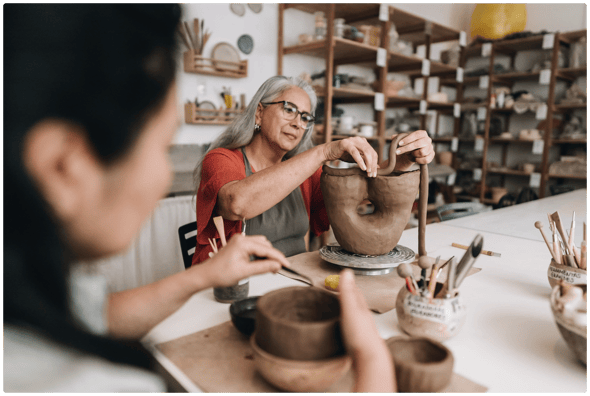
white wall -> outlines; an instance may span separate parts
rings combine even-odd
[[[232,13],[228,3],[219,4],[201,3],[189,3],[183,5],[184,14],[183,19],[192,23],[193,18],[204,19],[206,28],[213,32],[204,51],[204,56],[209,56],[215,44],[225,41],[237,48],[237,40],[243,34],[249,34],[254,39],[254,48],[250,56],[239,52],[241,59],[248,59],[248,78],[237,79],[186,73],[179,69],[178,76],[178,107],[181,124],[175,140],[175,144],[202,144],[211,142],[224,130],[224,126],[185,125],[183,105],[188,100],[194,100],[197,95],[199,85],[205,86],[207,94],[199,96],[199,100],[210,100],[219,105],[223,104],[220,93],[223,86],[232,86],[232,95],[246,94],[246,99],[250,100],[260,85],[277,72],[277,55],[278,7],[276,3],[264,3],[262,13],[256,14],[247,7],[245,15],[241,17]],[[575,4],[527,4],[528,21],[526,30],[537,31],[544,29],[565,31],[586,29],[586,5],[581,3]],[[452,28],[469,32],[470,19],[475,3],[390,3],[396,7]],[[287,10],[285,14],[285,45],[296,44],[298,35],[302,33],[313,33],[313,15],[295,10]],[[290,55],[284,58],[283,74],[295,76],[303,72],[316,73],[324,69],[324,61],[301,55]],[[347,110],[357,115],[358,120],[372,120],[372,111],[369,105],[347,106]],[[342,67],[339,72],[353,72],[367,75],[371,74],[353,66]],[[433,51],[433,58],[436,59],[437,51]]]

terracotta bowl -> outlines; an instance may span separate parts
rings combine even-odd
[[[263,378],[271,384],[285,391],[298,392],[321,392],[327,389],[333,384],[344,376],[344,375],[350,368],[352,360],[349,356],[344,354],[327,359],[309,361],[285,359],[268,353],[258,346],[255,333],[250,340],[250,344],[254,352],[254,362],[257,370]]]
[[[415,337],[426,337],[441,342],[451,338],[459,332],[465,322],[466,314],[466,309],[458,293],[454,297],[446,299],[440,298],[433,299],[430,303],[428,298],[420,296],[414,295],[408,291],[407,287],[403,287],[398,294],[396,302],[396,313],[398,320],[399,327],[408,334]],[[442,288],[442,283],[437,283],[435,293]]]
[[[289,287],[272,291],[260,297],[257,303],[256,328],[255,332],[258,345],[266,352],[281,358],[297,360],[318,360],[330,358],[345,353],[340,330],[340,304],[337,296],[327,291],[313,287]]]
[[[581,326],[564,317],[562,313],[556,308],[556,301],[560,296],[560,286],[558,285],[553,287],[550,299],[551,307],[555,322],[561,334],[569,348],[573,351],[578,360],[582,362],[585,366],[587,363],[587,326]],[[585,293],[587,289],[587,285],[577,285],[583,288]]]
[[[441,391],[447,387],[451,380],[453,371],[454,359],[450,350],[440,343],[424,337],[419,338],[395,337],[387,340],[386,343],[391,353],[395,369],[397,383],[399,392],[411,392],[428,393]]]
[[[586,279],[587,271],[582,269],[576,268],[569,266],[557,264],[552,258],[547,272],[549,284],[553,288],[560,283],[559,282],[562,278],[566,283],[573,284],[585,284],[587,283]]]

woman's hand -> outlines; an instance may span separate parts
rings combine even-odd
[[[400,141],[397,148],[396,153],[397,156],[395,170],[406,170],[414,163],[423,164],[427,164],[431,162],[435,155],[435,152],[432,144],[432,140],[424,130],[419,130],[411,133]]]
[[[337,140],[324,144],[324,155],[326,161],[338,160],[342,160],[346,162],[356,162],[362,170],[367,172],[368,176],[372,177],[376,177],[378,168],[378,154],[365,138],[359,137],[346,138],[346,139]]]
[[[240,234],[234,234],[230,239],[225,247],[223,247],[210,259],[197,266],[193,266],[189,270],[199,267],[206,267],[201,269],[205,271],[210,280],[211,286],[218,287],[235,285],[240,280],[255,275],[270,272],[276,273],[283,265],[288,267],[290,264],[283,254],[272,246],[271,242],[264,236],[244,236]],[[250,255],[262,258],[250,262]]]
[[[353,272],[348,268],[340,273],[339,288],[339,297],[341,305],[341,328],[346,349],[353,359],[353,363],[356,379],[356,392],[394,392],[396,388],[395,384],[393,364],[391,356],[384,341],[380,336],[366,302],[361,292],[355,284]]]

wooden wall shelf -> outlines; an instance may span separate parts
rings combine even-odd
[[[228,125],[234,120],[237,115],[243,112],[243,110],[237,110],[219,109],[215,110],[209,109],[198,109],[194,103],[185,103],[185,121],[187,124],[208,125]]]
[[[248,76],[248,60],[242,60],[238,62],[232,62],[207,58],[197,55],[193,49],[188,51],[184,52],[184,72],[208,75],[235,78],[243,78]]]

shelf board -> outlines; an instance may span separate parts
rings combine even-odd
[[[398,8],[393,7],[393,13],[391,16],[390,21],[394,23],[400,39],[411,42],[415,45],[425,44],[426,40],[425,28],[426,26],[426,20],[423,18],[405,11]],[[431,39],[431,43],[441,42],[455,40],[459,40],[459,31],[443,26],[434,22],[430,22],[432,28]]]
[[[432,138],[432,142],[437,143],[449,143],[453,141],[454,136],[445,136],[441,137],[434,137]]]
[[[341,135],[333,134],[332,137],[332,139],[336,140],[340,139],[344,139],[357,136],[363,137],[369,141],[378,141],[380,137],[376,136],[372,136],[370,137],[358,135]]]
[[[493,75],[493,82],[498,82],[502,83],[503,82],[508,81],[512,82],[518,80],[530,80],[539,79],[540,71],[534,72],[513,72],[497,74]]]
[[[491,169],[488,169],[487,172],[489,173],[496,174],[500,174],[514,176],[524,176],[528,177],[532,174],[527,172],[522,171],[512,170]]]
[[[494,44],[498,49],[509,52],[516,52],[520,51],[542,49],[543,35],[536,35],[536,36],[507,40],[496,42]]]
[[[567,43],[571,43],[576,41],[581,38],[587,35],[587,30],[585,29],[581,29],[583,30],[572,31],[568,32],[560,33],[560,40],[562,40]]]
[[[554,139],[550,142],[553,144],[587,144],[587,139]]]
[[[587,176],[586,175],[580,176],[582,175],[569,175],[551,174],[547,174],[548,178],[556,178],[571,179],[586,180],[587,178]]]
[[[585,65],[584,67],[574,68],[564,68],[558,69],[558,73],[570,76],[570,77],[574,78],[587,75],[587,68]]]
[[[376,65],[376,56],[378,47],[368,45],[339,37],[333,37],[334,58],[334,62],[338,64],[347,64],[370,63]],[[293,54],[302,54],[321,58],[325,58],[326,46],[325,40],[320,40],[307,43],[285,47],[283,51],[284,55]]]
[[[333,87],[333,99],[337,99],[341,103],[347,102],[358,103],[358,102],[365,103],[369,103],[374,101],[375,93],[374,91],[355,89],[348,88],[344,87],[337,88]],[[316,86],[315,90],[318,97],[325,97],[325,88],[323,87],[317,88]]]
[[[587,107],[587,103],[582,103],[584,104],[560,104],[554,105],[554,111],[562,112],[574,110],[579,110],[583,109],[584,111]]]
[[[420,99],[414,98],[395,96],[390,96],[392,97],[387,97],[387,107],[391,108],[402,107],[418,107],[420,103]]]
[[[534,142],[534,140],[517,139],[513,138],[514,139],[496,138],[492,138],[489,140],[493,143],[506,143],[504,144],[513,143],[530,144]]]
[[[374,22],[378,22],[378,18],[381,4],[351,3],[345,4],[336,4],[335,11],[335,18],[343,18],[347,24],[363,21],[368,24]],[[309,4],[298,3],[294,4],[285,4],[285,9],[294,9],[313,14],[314,12],[321,11],[326,12],[328,4],[322,3],[315,3]]]

